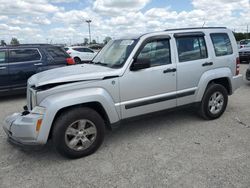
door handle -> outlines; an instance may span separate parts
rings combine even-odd
[[[175,68],[169,68],[163,71],[164,75],[165,73],[176,72],[178,70]]]
[[[0,70],[2,70],[6,69],[6,67],[0,67]]]
[[[212,66],[213,64],[213,62],[206,62],[201,65],[203,66]]]
[[[33,65],[37,66],[42,65],[42,63],[36,63]]]

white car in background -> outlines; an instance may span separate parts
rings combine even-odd
[[[74,58],[76,64],[78,64],[82,62],[89,62],[94,58],[97,53],[98,52],[96,52],[89,48],[80,46],[76,46],[72,47],[66,47],[65,49],[69,55],[73,58]]]

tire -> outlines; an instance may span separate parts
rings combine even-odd
[[[74,57],[75,64],[80,64],[81,63],[81,59],[78,57]]]
[[[53,145],[58,153],[68,158],[73,158],[71,159],[80,158],[89,155],[95,152],[101,145],[103,141],[105,133],[105,126],[104,121],[100,115],[94,110],[90,108],[82,107],[83,108],[78,107],[64,112],[57,118],[53,127],[52,134],[52,139]]]
[[[207,120],[212,120],[220,117],[224,112],[227,106],[228,100],[228,93],[225,87],[219,84],[212,84],[208,86],[205,92],[202,100],[200,104],[199,113],[201,116],[203,118]]]

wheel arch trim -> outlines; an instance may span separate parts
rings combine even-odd
[[[207,71],[202,75],[198,84],[198,91],[197,89],[196,95],[195,102],[200,102],[202,99],[208,85],[211,81],[222,78],[226,78],[228,80],[230,92],[229,93],[230,95],[233,91],[232,90],[232,79],[231,79],[233,76],[231,71],[230,68],[217,68],[219,69],[215,69]]]
[[[99,103],[103,108],[104,109],[110,123],[112,124],[118,122],[120,119],[119,113],[116,110],[114,102],[112,98],[107,91],[102,88],[87,88],[89,89],[84,89],[80,90],[65,92],[53,95],[50,96],[44,99],[40,104],[40,106],[46,107],[46,111],[38,137],[39,142],[43,142],[46,143],[52,126],[53,122],[56,117],[57,114],[61,109],[75,106],[82,105],[95,102]]]

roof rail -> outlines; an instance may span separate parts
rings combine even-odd
[[[176,31],[180,30],[184,30],[199,29],[228,29],[225,27],[195,27],[191,28],[183,28],[171,29],[167,29],[163,31],[175,31],[178,30]]]
[[[12,47],[25,46],[48,46],[53,44],[38,43],[33,43],[35,44],[24,44],[10,45],[6,45],[3,47]]]

